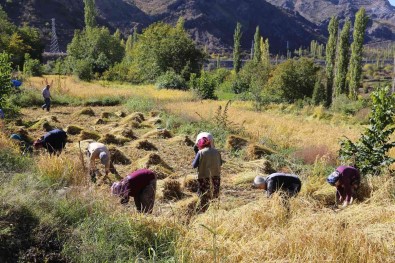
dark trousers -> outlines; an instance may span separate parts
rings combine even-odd
[[[155,200],[156,186],[156,179],[154,179],[150,181],[150,183],[145,187],[144,187],[138,195],[134,197],[134,201],[137,209],[139,212],[148,213],[152,213],[153,208]]]
[[[41,109],[47,109],[48,113],[50,110],[50,106],[51,102],[50,98],[46,98],[44,99],[44,103],[41,107],[43,108]]]
[[[206,178],[198,179],[199,188],[198,189],[198,193],[200,200],[200,211],[203,212],[207,210],[210,200],[214,199],[219,197],[220,187],[220,177],[212,177],[210,178]]]

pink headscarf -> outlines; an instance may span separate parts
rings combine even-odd
[[[199,149],[200,150],[211,146],[211,142],[210,141],[207,137],[202,137],[204,138],[199,139],[197,145]]]

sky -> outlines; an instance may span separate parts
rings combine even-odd
[[[389,0],[390,4],[393,4],[391,5],[395,6],[395,0]]]

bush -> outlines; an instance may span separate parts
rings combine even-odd
[[[206,71],[202,71],[201,76],[197,78],[196,74],[191,74],[191,78],[189,84],[190,88],[192,88],[197,94],[201,99],[217,99],[217,98],[214,92],[215,92],[216,83],[212,76],[208,73]]]
[[[340,94],[340,95],[333,99],[332,103],[331,108],[332,111],[337,112],[348,115],[353,115],[365,107],[366,107],[367,102],[364,100],[360,99],[355,101],[350,99],[344,94]]]
[[[164,89],[162,88],[168,89],[172,89],[185,90],[187,87],[185,80],[180,75],[176,74],[173,70],[169,70],[164,74],[159,77],[158,78],[156,82],[156,87],[159,89]]]
[[[73,72],[80,80],[89,81],[93,78],[92,66],[90,62],[87,60],[78,60],[75,62],[75,66]]]
[[[32,59],[29,54],[25,54],[25,61],[23,65],[23,73],[25,77],[36,76],[41,76],[42,74],[43,69],[42,68],[39,60],[37,59]]]

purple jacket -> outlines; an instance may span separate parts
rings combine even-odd
[[[138,195],[150,182],[152,180],[156,178],[155,174],[153,171],[146,169],[139,169],[125,177],[122,181],[122,188],[121,192],[123,196],[123,197],[130,196],[134,197]]]
[[[351,200],[352,194],[352,185],[360,182],[360,175],[359,171],[355,168],[350,166],[340,166],[336,169],[340,174],[340,176],[338,181],[340,184],[337,188],[337,194],[342,197],[342,199],[348,202]]]

